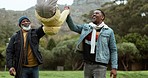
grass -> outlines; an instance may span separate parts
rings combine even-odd
[[[40,74],[40,78],[83,78],[83,71],[41,71],[39,72]],[[148,78],[148,71],[118,71],[118,75],[117,78]],[[14,77],[9,75],[8,71],[4,72],[5,71],[0,71],[0,78],[14,78]],[[107,78],[111,78],[109,76],[110,71],[107,71]]]

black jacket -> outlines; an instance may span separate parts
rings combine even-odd
[[[14,67],[16,70],[16,77],[14,78],[20,78],[19,76],[21,72],[22,64],[22,59],[23,55],[22,57],[23,49],[23,38],[21,37],[22,35],[21,31],[22,33],[21,29],[20,31],[16,32],[16,34],[12,36],[6,50],[6,57],[7,67],[9,68]],[[45,34],[43,30],[43,26],[42,26],[37,29],[31,29],[28,33],[29,44],[30,44],[32,51],[35,56],[37,60],[38,64],[42,64],[42,58],[41,54],[38,49],[39,49],[39,42],[40,38],[44,36]]]

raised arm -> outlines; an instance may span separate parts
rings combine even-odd
[[[74,24],[72,19],[70,15],[70,12],[67,17],[66,21],[68,25],[68,26],[70,29],[71,30],[80,34],[82,30],[83,26],[84,25],[76,25]],[[69,10],[70,9],[69,6],[65,6],[64,9],[65,10]]]

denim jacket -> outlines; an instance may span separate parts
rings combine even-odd
[[[111,66],[112,68],[116,68],[117,70],[118,66],[117,61],[118,61],[118,57],[116,43],[113,30],[106,25],[105,25],[100,32],[100,34],[97,41],[96,46],[96,56],[95,61],[98,62],[99,62],[103,63],[108,64],[110,59],[111,62]],[[79,50],[81,49],[80,45],[86,36],[91,32],[92,32],[92,27],[88,24],[78,25],[74,25],[74,24],[70,16],[68,16],[66,21],[68,25],[71,30],[80,34],[80,37],[77,44],[76,49]]]

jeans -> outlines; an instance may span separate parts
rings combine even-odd
[[[39,78],[39,70],[38,66],[34,66],[36,67],[23,67],[22,70],[22,78]]]
[[[107,67],[102,65],[94,64],[89,64],[85,63],[84,66],[84,78],[106,78],[106,73]]]

